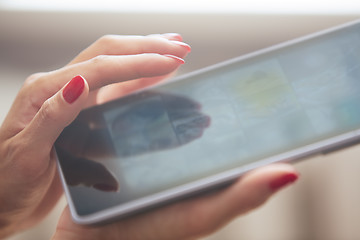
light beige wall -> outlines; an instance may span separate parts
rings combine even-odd
[[[62,66],[79,51],[104,33],[132,34],[145,34],[163,32],[182,32],[186,42],[192,44],[193,50],[181,72],[186,72],[260,48],[317,30],[354,19],[358,16],[323,15],[319,16],[273,15],[263,16],[247,14],[219,15],[190,15],[186,16],[168,15],[148,15],[76,13],[16,12],[0,12],[0,122],[4,118],[17,92],[26,76],[33,72],[50,70]],[[360,147],[354,147],[326,156],[317,156],[296,165],[301,174],[301,180],[293,187],[285,190],[272,199],[263,207],[245,216],[238,218],[222,230],[206,239],[211,240],[233,240],[237,239],[256,240],[298,240],[307,239],[330,240],[349,240],[360,239],[360,211],[357,205],[360,201],[360,176],[359,172],[360,168]],[[26,233],[11,238],[11,240],[42,240],[49,239],[61,210],[66,203],[63,199],[58,207],[42,224]]]

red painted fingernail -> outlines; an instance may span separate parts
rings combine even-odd
[[[270,183],[270,188],[274,191],[276,191],[289,184],[294,182],[298,179],[299,175],[296,173],[289,173],[287,174],[282,176],[277,179],[276,179]]]
[[[163,55],[165,56],[176,60],[178,63],[183,64],[186,62],[181,58],[173,55]]]
[[[79,76],[74,77],[65,87],[62,92],[63,96],[66,101],[67,102],[71,104],[72,103],[80,96],[84,89],[85,85],[84,80],[82,76],[78,75]]]
[[[183,42],[177,41],[170,41],[173,43],[180,46],[184,47],[187,51],[187,52],[191,52],[191,48],[190,45],[187,44]]]

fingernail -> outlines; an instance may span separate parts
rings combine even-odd
[[[62,95],[63,93],[63,97],[66,101],[67,102],[71,104],[72,103],[80,96],[84,89],[85,85],[84,80],[82,76],[78,75],[79,76],[74,77],[65,87],[63,90]]]
[[[97,189],[101,191],[110,192],[116,192],[117,190],[117,188],[111,185],[104,183],[96,183],[98,184],[94,184],[93,186],[96,190]]]
[[[181,58],[173,55],[163,55],[170,58],[171,58],[175,60],[180,64],[184,64],[185,63],[184,59]]]
[[[183,40],[181,35],[178,33],[166,33],[162,34],[162,35],[174,40],[181,41]]]
[[[270,187],[272,191],[276,191],[291,183],[295,182],[298,178],[300,176],[296,173],[289,173],[285,175],[283,175],[277,179],[276,179],[270,183]]]
[[[189,52],[191,52],[191,48],[190,45],[187,44],[183,42],[177,41],[175,41],[171,40],[171,42],[175,44],[183,47]]]

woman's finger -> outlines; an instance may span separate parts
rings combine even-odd
[[[43,78],[44,79],[43,84],[47,84],[49,88],[52,86],[58,89],[61,86],[72,76],[81,75],[85,77],[89,85],[90,90],[96,90],[104,86],[115,83],[136,79],[159,76],[168,74],[177,69],[180,65],[184,63],[184,60],[178,57],[171,55],[149,54],[139,54],[137,55],[113,56],[104,55],[99,56],[87,61],[73,65],[68,66],[59,70],[50,73]],[[50,82],[46,79],[51,79],[51,82]]]
[[[93,92],[87,99],[87,103],[85,107],[90,106],[97,103],[97,90],[102,87],[111,84],[134,79],[152,77],[162,75],[166,75],[177,69],[180,65],[184,63],[184,60],[172,55],[146,54],[138,54],[140,55],[120,56],[99,56],[93,59],[80,63],[68,66],[55,71],[35,75],[27,81],[24,88],[20,91],[19,96],[15,101],[12,108],[3,124],[13,124],[12,119],[18,119],[18,123],[16,128],[12,127],[12,131],[6,134],[11,137],[22,130],[43,105],[44,102],[59,91],[73,76],[81,75],[85,77],[90,88]]]
[[[73,121],[86,103],[89,90],[86,80],[80,76],[76,76],[70,81],[59,91],[53,96],[44,102],[37,113],[31,121],[25,128],[25,129],[16,136],[19,140],[28,142],[29,148],[33,147],[37,150],[41,145],[41,150],[44,150],[48,154],[57,138],[65,127]]]
[[[169,54],[177,56],[181,58],[185,57],[186,55],[191,49],[189,45],[180,41],[170,39],[182,39],[174,35],[169,34],[162,37],[156,36],[131,36],[109,35],[104,36],[95,42],[82,52],[69,63],[69,65],[85,61],[93,58],[100,55],[133,55],[145,53],[157,53],[163,55]]]

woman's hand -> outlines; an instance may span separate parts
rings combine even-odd
[[[0,129],[0,238],[34,225],[46,215],[55,205],[62,193],[54,161],[53,145],[60,133],[77,115],[85,107],[112,99],[160,81],[170,74],[183,63],[182,59],[190,50],[189,46],[181,42],[181,37],[176,34],[165,34],[145,37],[127,36],[107,36],[100,39],[81,53],[65,67],[52,72],[35,74],[28,78],[20,91]],[[88,239],[178,239],[195,238],[212,232],[236,216],[244,213],[260,205],[280,188],[297,179],[297,173],[290,165],[273,165],[248,173],[236,183],[222,191],[176,203],[122,220],[116,223],[100,227],[84,227],[73,223],[70,218],[68,209],[64,210],[53,239]],[[82,76],[69,81],[75,76]]]
[[[45,216],[54,206],[62,194],[54,159],[53,145],[60,133],[77,115],[84,107],[106,101],[160,81],[175,70],[184,62],[182,58],[190,51],[190,47],[182,41],[181,36],[177,34],[165,34],[144,37],[136,36],[104,36],[82,52],[66,66],[55,71],[35,74],[29,77],[19,92],[6,118],[0,128],[0,238],[29,227],[35,224]]]

